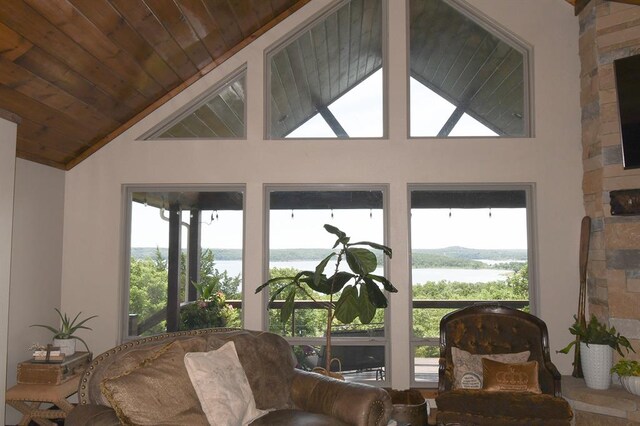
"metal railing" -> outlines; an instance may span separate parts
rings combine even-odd
[[[499,304],[517,309],[522,309],[531,303],[525,300],[428,300],[414,299],[412,305],[413,309],[459,309],[478,304]],[[166,319],[167,312],[166,308],[159,310],[143,321],[139,322],[137,314],[129,314],[129,336],[136,336],[141,335]],[[296,336],[295,313],[296,310],[319,309],[325,309],[321,301],[317,302],[310,300],[300,300],[294,302],[294,306],[291,323],[291,336]],[[236,309],[242,308],[242,300],[228,300],[224,302]],[[285,301],[272,301],[270,307],[276,309],[283,308]],[[192,302],[181,303],[181,309],[185,306]]]

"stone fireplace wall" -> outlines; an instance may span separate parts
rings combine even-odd
[[[592,218],[592,233],[589,253],[588,276],[588,312],[594,314],[602,320],[606,320],[623,334],[632,340],[632,345],[640,354],[640,216],[611,216],[609,191],[623,189],[640,189],[640,169],[624,170],[622,165],[619,120],[613,60],[640,53],[640,7],[606,0],[591,0],[579,16],[580,24],[579,52],[581,61],[581,94],[583,162],[584,171],[583,186],[585,213]],[[640,358],[638,354],[631,357]]]

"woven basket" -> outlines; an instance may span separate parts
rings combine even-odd
[[[312,371],[316,373],[334,378],[340,380],[344,380],[344,376],[340,373],[342,369],[341,362],[338,358],[333,358],[332,360],[331,358],[330,366],[332,365],[334,361],[338,361],[338,372],[328,371],[324,368],[320,367],[315,367]]]

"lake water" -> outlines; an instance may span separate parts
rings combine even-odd
[[[420,284],[429,281],[439,281],[443,280],[452,281],[478,283],[484,283],[494,281],[504,280],[514,272],[510,270],[490,269],[455,269],[433,268],[412,269],[412,280],[413,284]],[[273,262],[271,266],[283,268],[294,268],[300,270],[314,270],[318,262],[316,261],[291,261],[289,262]],[[215,261],[217,270],[226,270],[230,276],[235,276],[241,273],[241,261]],[[382,269],[379,268],[375,273],[382,274]]]

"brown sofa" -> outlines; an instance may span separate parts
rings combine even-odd
[[[217,349],[230,340],[234,342],[237,353],[250,385],[258,409],[272,411],[255,421],[251,425],[306,425],[310,426],[333,425],[386,425],[393,409],[389,394],[385,390],[368,385],[339,381],[324,376],[295,369],[295,359],[288,343],[281,337],[272,333],[232,329],[203,329],[183,332],[169,333],[125,343],[95,357],[92,363],[83,375],[78,391],[79,405],[71,411],[65,422],[66,426],[85,425],[120,425],[118,416],[101,390],[101,382],[107,379],[126,376],[126,372],[144,364],[156,354],[175,342],[189,352],[204,352]],[[180,398],[184,397],[183,389],[166,389]],[[184,381],[175,380],[184,388]],[[207,424],[204,417],[201,423]]]

